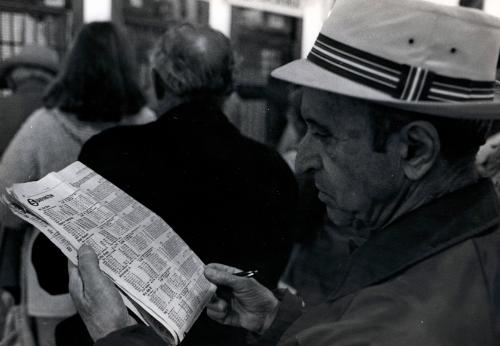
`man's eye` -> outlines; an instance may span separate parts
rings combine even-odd
[[[327,133],[323,132],[319,132],[315,131],[316,132],[312,132],[312,134],[313,136],[318,138],[321,139],[326,139],[330,137],[331,136]]]

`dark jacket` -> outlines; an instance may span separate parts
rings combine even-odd
[[[373,234],[352,256],[347,276],[324,303],[303,312],[297,302],[286,298],[277,319],[265,338],[261,340],[261,345],[300,346],[348,346],[352,345],[397,346],[401,345],[412,346],[428,345],[445,346],[494,346],[500,343],[500,208],[497,197],[489,179],[449,194],[402,217],[386,228]]]
[[[296,185],[293,175],[286,164],[275,151],[241,135],[238,131],[214,105],[189,103],[177,107],[163,115],[156,121],[146,125],[122,127],[107,130],[89,140],[82,149],[79,160],[122,189],[164,219],[186,242],[205,263],[220,262],[246,270],[259,269],[258,278],[270,287],[275,287],[287,261],[291,244],[291,234],[288,230],[296,200]],[[203,315],[186,338],[185,345],[237,345],[240,331],[225,329]]]
[[[425,345],[446,346],[494,346],[500,344],[500,207],[490,181],[482,181],[438,199],[402,217],[385,229],[375,233],[352,255],[347,275],[324,303],[304,310],[298,297],[286,294],[282,299],[276,320],[260,341],[259,345],[300,346],[347,346],[362,345],[385,346],[418,346]],[[97,346],[111,346],[124,344],[138,346],[150,346],[161,345],[151,329],[137,326],[117,331],[98,341]]]

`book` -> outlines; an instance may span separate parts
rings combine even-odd
[[[147,324],[152,326],[171,346],[181,342],[217,289],[204,276],[204,264],[189,247],[164,220],[91,169],[77,161],[58,172],[52,172],[38,181],[16,184],[8,188],[2,199],[16,215],[33,225],[52,241],[73,263],[77,265],[77,249],[84,244],[91,246],[98,256],[100,268],[117,286],[127,306]]]

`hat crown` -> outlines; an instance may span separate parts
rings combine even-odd
[[[499,84],[495,82],[497,61],[500,48],[500,19],[478,10],[454,6],[446,6],[420,0],[337,0],[318,37],[307,59],[294,61],[273,71],[273,77],[304,86],[379,103],[400,109],[448,117],[474,119],[500,119],[500,93]]]
[[[439,5],[425,1],[405,0],[336,0],[330,15],[322,27],[321,33],[325,36],[353,47],[395,62],[425,69],[444,76],[482,81],[495,80],[497,59],[500,48],[500,20],[481,11],[449,6]]]

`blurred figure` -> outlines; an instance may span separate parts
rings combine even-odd
[[[5,152],[0,165],[0,187],[2,191],[11,184],[38,179],[52,171],[58,171],[76,160],[82,145],[87,139],[105,129],[121,124],[141,124],[154,120],[154,114],[145,107],[145,99],[135,79],[135,69],[130,52],[119,29],[110,22],[96,22],[84,26],[78,35],[57,78],[47,91],[43,101],[44,107],[39,109],[29,117],[15,136]],[[32,253],[31,249],[38,233],[8,211],[4,205],[0,204],[1,221],[5,232],[19,235],[27,233],[22,259],[22,265],[27,274],[21,278],[23,287],[27,286],[27,311],[32,316],[37,317],[37,329],[40,345],[54,345],[53,328],[61,318],[73,315],[75,311],[69,295],[53,286],[53,280],[62,280],[67,282],[67,277],[55,278],[51,271],[37,274],[33,266],[51,263],[51,253]],[[19,268],[19,256],[14,256],[7,265],[13,268]]]
[[[0,118],[0,158],[8,144],[24,121],[31,113],[42,105],[42,100],[43,94],[46,88],[55,76],[58,70],[58,58],[57,53],[48,47],[36,46],[25,46],[19,54],[7,59],[0,64],[0,89],[6,89],[8,94],[0,97],[0,108],[2,111]]]
[[[291,235],[288,230],[296,199],[296,187],[293,175],[277,152],[242,135],[227,119],[220,109],[224,99],[232,92],[233,54],[229,40],[221,33],[212,29],[182,24],[169,29],[160,39],[153,56],[153,78],[159,101],[160,117],[157,121],[140,127],[120,127],[106,131],[94,137],[85,144],[79,157],[81,161],[112,182],[164,219],[186,242],[205,263],[224,260],[241,268],[259,270],[259,278],[269,287],[275,288],[286,264],[291,245]],[[203,314],[181,344],[186,345],[244,345],[246,334],[240,330],[220,327]]]
[[[481,176],[491,178],[492,181],[495,187],[496,193],[500,198],[500,133],[496,132],[493,136],[489,137],[485,144],[481,146],[476,156],[476,166]]]
[[[287,124],[287,118],[286,116],[288,104],[289,84],[274,78],[269,77],[267,86],[265,90],[266,105],[265,114],[265,121],[266,143],[275,149],[277,147]]]
[[[492,126],[490,136],[484,145],[481,146],[476,156],[476,166],[480,174],[485,177],[491,178],[494,184],[498,196],[500,197],[500,120],[495,120]],[[500,83],[500,55],[497,61],[496,81],[497,85]]]
[[[300,107],[302,95],[302,88],[296,88],[291,91],[288,97],[288,108],[286,112],[287,124],[284,130],[278,145],[278,150],[282,155],[291,168],[291,169],[295,171],[295,160],[298,146],[306,132],[306,125],[301,116]]]

